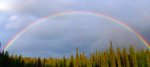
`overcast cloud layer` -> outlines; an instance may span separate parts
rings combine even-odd
[[[118,46],[123,47],[123,46],[127,47],[131,44],[135,45],[136,49],[145,48],[147,47],[140,41],[136,35],[122,27],[105,18],[87,15],[75,14],[77,15],[66,15],[54,18],[48,18],[42,23],[37,25],[25,33],[10,46],[8,50],[11,53],[18,54],[22,54],[25,56],[33,56],[50,57],[48,56],[57,57],[61,57],[65,55],[68,56],[75,53],[75,47],[79,47],[80,51],[84,51],[88,54],[89,52],[94,50],[97,48],[101,50],[104,50],[108,48],[109,41],[112,40],[115,45],[115,47]],[[5,10],[1,8],[1,4],[0,7],[0,33],[1,31],[0,39],[3,45],[2,44],[2,48],[16,33],[20,31],[31,23],[43,17],[57,13],[68,11],[88,11],[106,14],[111,16],[122,21],[123,21],[128,24],[134,29],[140,33],[150,42],[150,37],[149,39],[150,33],[149,34],[150,28],[150,9],[149,0],[141,0],[143,1],[135,0],[132,1],[128,0],[1,0],[0,3],[4,3],[4,1],[7,5],[7,9],[9,5],[9,9]]]

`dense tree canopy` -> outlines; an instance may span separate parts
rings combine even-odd
[[[135,51],[134,47],[132,46],[131,46],[128,51],[125,47],[123,50],[120,50],[120,48],[117,48],[117,50],[114,50],[112,44],[112,42],[110,42],[110,48],[107,50],[102,52],[102,51],[95,50],[97,51],[92,53],[91,53],[89,57],[86,56],[84,52],[79,54],[78,49],[77,47],[76,50],[76,56],[71,55],[69,58],[64,57],[62,58],[37,58],[25,57],[14,55],[9,55],[8,52],[3,51],[3,52],[0,53],[0,67],[150,67],[150,51],[148,50],[141,50]]]

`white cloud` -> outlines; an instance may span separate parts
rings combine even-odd
[[[10,16],[5,26],[5,29],[9,31],[15,31],[20,30],[24,28],[28,25],[34,21],[35,21],[36,18],[33,16],[25,16],[17,15],[13,15],[11,16]]]
[[[20,18],[16,15],[14,15],[10,17],[9,20],[13,20],[11,21],[16,20]]]

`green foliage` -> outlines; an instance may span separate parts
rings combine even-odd
[[[83,51],[80,55],[78,48],[76,48],[76,56],[71,55],[69,58],[64,57],[62,58],[35,58],[25,57],[14,55],[9,55],[8,52],[4,52],[4,51],[0,53],[0,67],[150,67],[150,51],[148,50],[141,50],[135,51],[134,47],[132,45],[129,49],[129,51],[125,48],[122,50],[119,49],[121,48],[117,48],[116,52],[113,48],[112,42],[110,40],[110,46],[109,50],[101,52],[97,50],[95,51],[97,52],[92,52],[89,57],[86,56],[84,52]]]

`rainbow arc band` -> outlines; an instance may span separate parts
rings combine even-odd
[[[135,34],[150,50],[150,46],[148,42],[141,34],[137,32],[133,29],[127,24],[124,22],[114,18],[108,15],[96,12],[88,11],[67,11],[65,12],[64,12],[53,14],[52,15],[41,18],[36,21],[32,23],[28,26],[26,27],[15,35],[6,45],[7,46],[3,46],[5,47],[2,49],[6,51],[12,44],[14,42],[27,31],[33,27],[41,23],[43,23],[41,22],[46,20],[46,19],[59,17],[60,16],[68,15],[79,14],[95,16],[104,18],[105,19],[112,21],[112,23],[118,24],[119,25],[123,27],[129,31]]]

